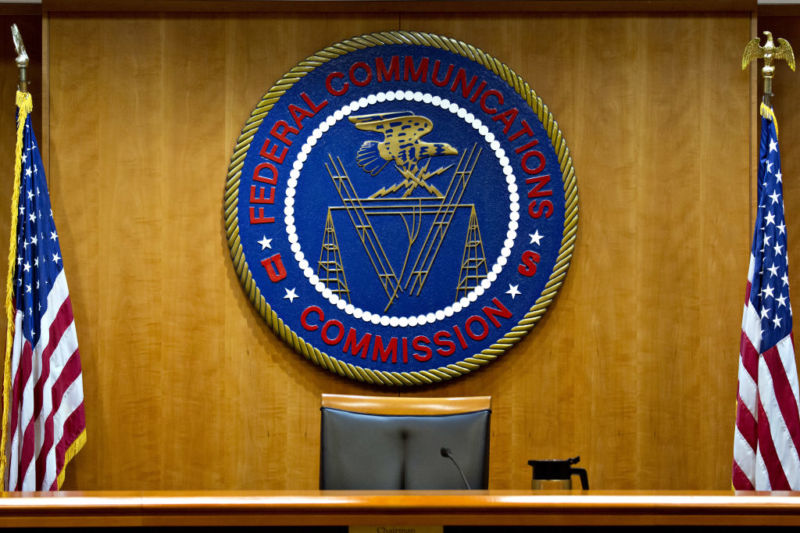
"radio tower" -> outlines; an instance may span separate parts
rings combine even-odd
[[[474,206],[471,209],[466,240],[462,257],[461,266],[455,301],[457,301],[462,297],[466,297],[472,290],[478,286],[488,273],[484,251],[477,217]]]
[[[330,210],[327,214],[320,256],[318,263],[317,275],[322,283],[335,294],[341,298],[346,298],[347,302],[350,303],[350,295],[348,287]]]

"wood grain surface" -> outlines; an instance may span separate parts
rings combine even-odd
[[[740,319],[750,235],[750,78],[740,70],[741,52],[750,35],[749,14],[484,14],[316,13],[242,14],[76,13],[47,11],[46,59],[49,86],[48,177],[75,312],[84,372],[88,443],[69,468],[65,488],[89,490],[313,489],[318,484],[319,408],[321,393],[435,396],[490,395],[493,407],[490,488],[521,489],[530,486],[528,460],[580,456],[594,489],[723,489],[729,487]],[[367,32],[393,29],[436,32],[469,42],[507,63],[530,83],[554,113],[573,153],[580,196],[580,225],[570,273],[549,313],[519,345],[488,367],[444,385],[399,391],[361,386],[314,367],[284,345],[260,319],[235,277],[224,236],[222,197],[228,162],[242,125],[263,93],[299,60],[336,41]]]
[[[683,526],[687,525],[724,526],[800,526],[800,500],[797,493],[741,493],[705,491],[700,492],[590,491],[585,492],[481,491],[310,491],[118,491],[112,492],[92,491],[34,494],[10,494],[0,501],[0,527],[58,527],[115,526],[138,527],[169,526],[302,526],[306,532],[313,526],[355,525],[416,526],[446,525],[491,526]]]

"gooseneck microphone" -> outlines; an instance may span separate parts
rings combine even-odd
[[[460,475],[467,490],[472,490],[463,471],[453,456],[451,450],[443,446],[440,451],[442,457],[446,457],[450,459],[453,463],[457,469]]]

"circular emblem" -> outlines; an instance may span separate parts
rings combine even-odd
[[[373,384],[418,385],[442,381],[468,373],[497,358],[526,334],[544,313],[567,273],[577,229],[577,186],[568,148],[552,115],[530,87],[508,67],[472,46],[441,36],[407,31],[364,35],[324,49],[287,73],[259,102],[239,137],[229,169],[225,195],[225,222],[233,263],[247,294],[272,329],[306,358],[340,375]]]

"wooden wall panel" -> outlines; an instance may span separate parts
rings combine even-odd
[[[224,238],[222,195],[228,160],[243,122],[263,92],[299,60],[333,42],[368,31],[407,29],[440,32],[477,45],[509,64],[532,84],[558,118],[574,157],[581,200],[579,236],[571,270],[556,302],[531,334],[501,360],[453,383],[401,392],[422,396],[490,394],[494,403],[490,480],[491,488],[523,488],[529,485],[528,459],[581,455],[594,489],[726,489],[729,485],[740,314],[749,245],[750,79],[738,69],[742,48],[749,36],[748,16],[566,15],[305,14],[301,15],[71,14],[49,12],[49,171],[53,201],[72,293],[84,367],[89,442],[68,471],[66,489],[300,489],[317,487],[320,393],[325,392],[396,394],[400,392],[361,386],[312,367],[271,333],[251,306],[233,271]]]

